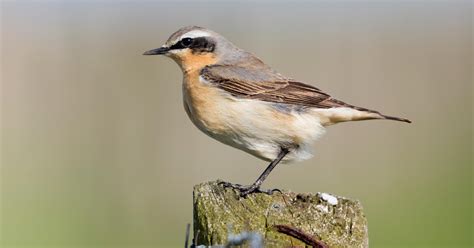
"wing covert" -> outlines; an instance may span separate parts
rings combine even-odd
[[[312,107],[327,108],[347,105],[345,103],[336,100],[316,87],[299,82],[285,77],[268,67],[258,66],[256,69],[248,66],[245,67],[233,65],[214,65],[205,67],[201,72],[202,77],[214,85],[228,92],[236,97],[261,100],[270,102],[291,104]]]

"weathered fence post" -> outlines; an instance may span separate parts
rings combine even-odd
[[[326,247],[368,247],[368,238],[367,221],[364,215],[360,202],[324,193],[310,194],[295,193],[286,191],[276,192],[271,195],[260,193],[251,194],[243,199],[235,189],[225,188],[216,182],[207,182],[195,186],[193,192],[195,245],[221,245],[226,243],[230,227],[233,233],[248,232],[254,232],[262,234],[266,247],[299,247],[303,246]]]

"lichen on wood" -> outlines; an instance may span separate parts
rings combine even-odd
[[[235,233],[247,231],[262,233],[266,247],[279,247],[304,246],[309,244],[303,240],[281,232],[281,227],[288,228],[312,238],[317,244],[326,245],[321,247],[368,247],[368,238],[367,221],[359,201],[334,196],[324,193],[313,194],[309,193],[296,193],[288,191],[276,192],[271,195],[260,193],[251,194],[244,198],[240,196],[238,191],[231,188],[225,188],[216,182],[207,182],[195,186],[193,191],[195,245],[204,245],[208,246],[226,244],[229,228]]]

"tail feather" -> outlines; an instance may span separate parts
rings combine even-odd
[[[397,117],[392,116],[384,115],[381,114],[381,115],[384,119],[391,120],[399,121],[409,123],[413,123],[408,119]]]
[[[340,108],[347,108],[355,110],[360,111],[359,113],[347,114],[347,112],[343,112],[339,114],[337,113],[330,118],[330,122],[333,124],[339,122],[352,120],[353,121],[362,120],[381,119],[392,120],[409,123],[413,123],[408,119],[385,115],[378,111],[352,105],[339,100],[332,98],[330,98],[325,101],[326,104],[325,107],[337,109]],[[361,112],[366,114],[360,114]]]
[[[346,104],[346,105],[350,106],[350,107],[360,111],[369,113],[374,114],[377,116],[374,118],[367,118],[370,119],[381,119],[392,120],[409,123],[412,123],[409,119],[392,116],[385,115],[377,111],[369,109]],[[380,118],[381,117],[383,118]]]

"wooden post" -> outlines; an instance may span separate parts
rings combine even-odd
[[[360,202],[324,193],[310,194],[297,193],[285,191],[276,192],[271,195],[260,193],[251,194],[244,198],[240,197],[239,192],[231,188],[225,188],[216,182],[207,182],[195,186],[193,194],[194,216],[193,227],[196,241],[195,245],[202,245],[209,246],[226,244],[230,229],[233,233],[248,232],[254,232],[262,234],[266,247],[297,247],[306,246],[321,247],[368,247],[368,238],[367,221],[362,210]]]

